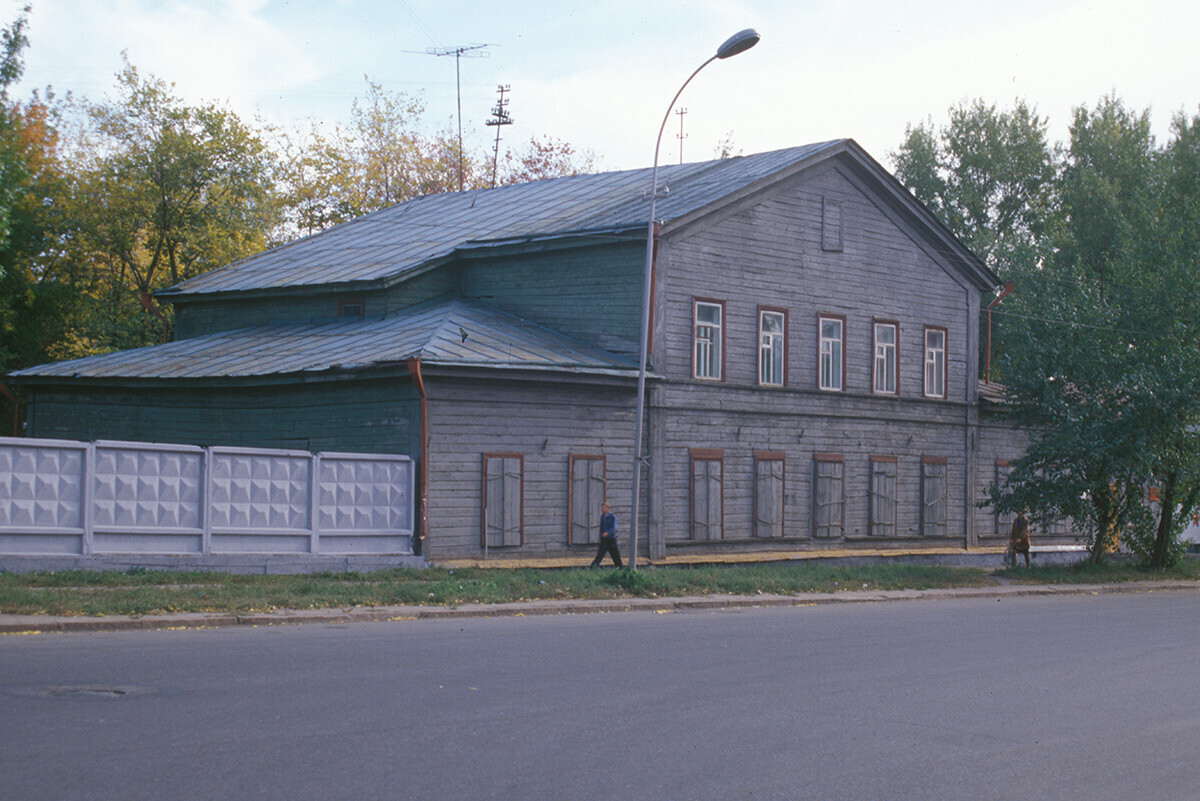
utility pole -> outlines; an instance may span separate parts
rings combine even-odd
[[[680,123],[680,131],[677,137],[679,140],[679,163],[683,165],[683,139],[687,138],[684,132],[684,115],[688,113],[686,108],[681,107],[674,113],[679,117]]]
[[[494,150],[493,169],[491,184],[492,189],[496,186],[498,163],[498,154],[501,126],[510,125],[514,122],[506,109],[509,101],[505,98],[505,94],[512,88],[508,85],[500,85],[496,88],[499,95],[498,103],[492,109],[493,117],[484,124],[496,127],[496,137]]]
[[[460,63],[462,56],[483,58],[491,56],[484,48],[491,46],[487,44],[473,44],[463,46],[436,48],[427,48],[425,53],[436,56],[445,56],[454,55],[456,63],[457,110],[458,126],[458,170],[459,192],[464,190],[464,171],[461,100],[461,76]]]

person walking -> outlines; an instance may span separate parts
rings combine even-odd
[[[1005,564],[1016,567],[1016,553],[1023,553],[1026,567],[1030,567],[1030,529],[1027,517],[1023,511],[1018,513],[1013,522],[1008,547],[1005,556]]]
[[[595,568],[600,564],[606,554],[610,554],[616,567],[623,567],[617,544],[617,526],[616,519],[608,503],[603,503],[601,507],[602,514],[600,522],[600,536],[597,554],[589,567]]]

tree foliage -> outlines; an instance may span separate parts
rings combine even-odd
[[[893,155],[897,178],[904,184],[997,273],[1005,277],[1015,269],[1040,263],[1048,254],[1048,235],[1054,204],[1052,188],[1057,164],[1055,149],[1047,142],[1047,121],[1023,101],[1017,101],[1011,110],[1001,111],[978,100],[950,108],[948,123],[939,130],[929,123],[908,127],[901,147]]]
[[[128,312],[130,298],[157,322],[141,317],[141,332],[131,331],[96,343],[102,349],[144,344],[163,339],[170,321],[152,298],[153,292],[263,249],[279,217],[274,192],[274,156],[260,136],[230,111],[214,104],[188,106],[173,94],[171,85],[155,77],[143,77],[128,61],[118,76],[118,98],[86,105],[87,125],[82,146],[75,155],[69,252],[92,277],[92,294],[101,296],[107,309],[115,301]]]
[[[1022,102],[1004,112],[977,102],[952,109],[947,127],[911,126],[896,157],[900,179],[1003,276],[1016,282],[1016,291],[1001,311],[995,371],[1005,385],[1007,414],[1030,433],[1033,441],[1002,487],[994,487],[992,500],[1002,511],[1030,510],[1044,521],[1069,519],[1088,536],[1093,559],[1099,561],[1119,542],[1152,565],[1165,566],[1180,554],[1178,537],[1200,494],[1200,118],[1177,117],[1169,145],[1159,149],[1151,136],[1149,117],[1111,96],[1074,111],[1066,147],[1049,147],[1045,139],[1045,123]]]

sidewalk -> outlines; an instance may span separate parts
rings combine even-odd
[[[186,613],[140,616],[70,617],[31,615],[0,615],[0,634],[29,634],[59,632],[197,629],[236,626],[269,626],[314,623],[335,624],[371,622],[625,612],[636,611],[660,613],[762,607],[812,606],[830,604],[926,600],[949,598],[1010,598],[1039,595],[1085,595],[1200,590],[1199,583],[1186,581],[1151,581],[1115,584],[1055,585],[1028,585],[1012,584],[988,587],[887,591],[845,591],[833,593],[806,593],[788,596],[761,594],[750,596],[714,595],[680,597],[530,601],[499,604],[468,604],[456,606],[404,606],[333,608],[316,610],[281,610],[247,613]]]

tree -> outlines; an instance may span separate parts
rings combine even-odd
[[[284,236],[313,233],[377,209],[425,195],[459,190],[460,153],[457,138],[447,130],[425,133],[423,119],[425,107],[419,98],[389,90],[368,78],[366,97],[353,101],[350,126],[327,128],[314,124],[303,134],[281,132],[277,148],[281,154],[285,226]],[[507,149],[500,166],[500,185],[592,172],[595,156],[577,151],[572,145],[550,136],[533,136],[521,149]],[[491,173],[491,158],[486,154],[461,153],[464,189],[487,189]]]
[[[594,156],[590,153],[579,153],[570,143],[548,136],[532,136],[522,151],[506,150],[499,184],[507,185],[551,178],[577,175],[592,172],[594,168]]]
[[[1200,494],[1200,254],[1196,232],[1200,202],[1195,124],[1178,118],[1171,144],[1162,152],[1154,146],[1146,113],[1135,113],[1110,96],[1091,109],[1077,108],[1059,185],[1063,218],[1053,257],[1027,278],[1020,324],[1002,356],[1007,397],[1014,420],[1032,432],[1032,445],[994,497],[1001,509],[1027,508],[1072,519],[1089,534],[1093,561],[1101,561],[1117,537],[1151,566],[1165,567],[1179,555],[1178,533]]]
[[[896,177],[997,273],[1005,279],[1037,267],[1050,252],[1049,236],[1054,221],[1056,154],[1046,140],[1047,120],[1020,99],[1006,112],[977,100],[951,108],[947,125],[938,130],[931,122],[907,128],[903,144],[891,156],[896,165]]]
[[[154,303],[152,292],[264,249],[280,214],[274,194],[274,157],[261,136],[228,110],[214,104],[188,106],[172,94],[172,86],[154,77],[143,78],[128,61],[117,76],[120,95],[116,100],[86,105],[88,129],[76,156],[72,214],[71,254],[94,276],[90,292],[101,303],[95,311],[105,333],[97,346],[103,350],[147,344],[166,339],[170,317]],[[129,318],[131,298],[146,314]],[[123,312],[113,318],[114,301]]]

